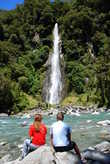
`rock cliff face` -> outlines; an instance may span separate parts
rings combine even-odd
[[[18,160],[10,162],[4,163],[7,164],[80,164],[78,159],[76,155],[75,155],[71,152],[67,152],[59,153],[61,152],[55,153],[50,147],[46,146],[42,146],[36,150],[33,152],[32,152],[21,161]]]

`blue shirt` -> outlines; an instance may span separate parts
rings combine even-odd
[[[52,125],[50,129],[50,134],[54,135],[53,136],[53,145],[57,147],[58,146],[67,146],[69,143],[70,142],[68,138],[68,134],[70,134],[72,129],[71,128],[71,127],[67,125],[67,124],[62,121],[61,122],[60,120],[56,122],[52,124]]]

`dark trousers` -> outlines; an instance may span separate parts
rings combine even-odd
[[[75,142],[71,141],[69,145],[65,146],[60,146],[56,147],[54,146],[55,151],[58,152],[63,152],[68,151],[74,149],[74,146],[77,144]]]
[[[60,146],[56,147],[54,146],[55,151],[58,152],[64,152],[69,151],[77,148],[74,148],[77,146],[75,142],[73,141],[71,141],[69,145],[65,146]],[[79,157],[79,163],[77,164],[83,164],[83,163]]]

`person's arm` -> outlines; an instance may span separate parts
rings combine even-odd
[[[81,155],[78,147],[76,143],[74,141],[74,149],[79,158],[81,159]],[[72,134],[71,136],[72,129],[70,128],[69,128],[68,138],[71,143]]]
[[[32,135],[30,138],[32,143],[33,137]]]

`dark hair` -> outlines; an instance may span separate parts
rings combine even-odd
[[[64,119],[64,115],[63,112],[58,112],[57,116],[57,120],[63,120]]]

